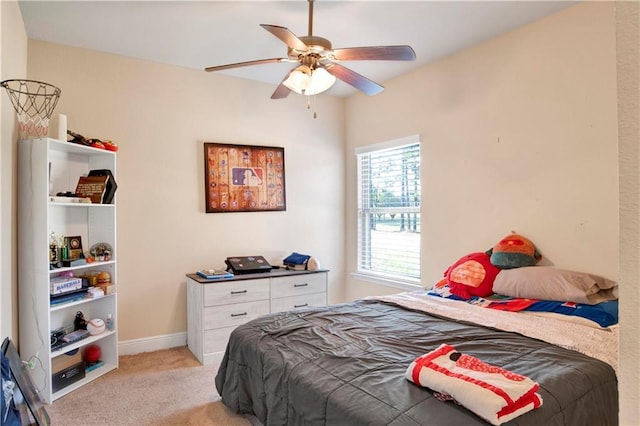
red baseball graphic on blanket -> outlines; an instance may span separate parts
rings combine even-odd
[[[487,364],[472,356],[460,353],[451,345],[443,344],[436,349],[419,357],[407,368],[405,377],[415,384],[429,388],[440,395],[438,399],[443,400],[443,395],[449,395],[457,402],[494,425],[499,425],[542,405],[542,399],[538,393],[539,385],[529,378],[493,365]]]
[[[465,368],[469,370],[493,374],[500,374],[510,380],[519,381],[525,380],[525,377],[503,369],[498,367],[487,364],[472,356],[462,354],[458,360],[456,361],[456,365],[462,368]]]

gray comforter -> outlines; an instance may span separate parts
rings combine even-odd
[[[375,301],[359,301],[351,303],[273,314],[256,319],[234,330],[214,383],[224,404],[236,413],[254,414],[264,425],[466,425],[487,424],[483,419],[453,402],[440,402],[429,389],[419,387],[405,379],[404,372],[414,359],[444,343],[452,344],[461,352],[531,378],[539,383],[544,405],[507,423],[513,425],[616,425],[618,421],[617,379],[614,370],[606,363],[575,352],[517,334],[447,319]]]

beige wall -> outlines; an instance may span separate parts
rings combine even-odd
[[[0,337],[9,337],[18,342],[17,303],[17,258],[14,254],[16,250],[16,186],[16,153],[17,133],[15,113],[5,89],[0,89],[0,227],[0,292],[1,296],[0,307]],[[26,78],[27,72],[27,38],[20,10],[17,2],[11,1],[0,1],[0,50],[2,58],[0,64],[0,81]]]
[[[355,164],[354,147],[418,133],[423,141],[422,238],[423,285],[429,287],[439,279],[450,264],[465,254],[488,249],[513,229],[530,238],[545,256],[544,264],[596,273],[616,280],[618,272],[618,230],[616,72],[614,14],[613,3],[590,3],[571,8],[440,61],[388,84],[386,91],[372,100],[358,95],[347,100],[347,159],[348,193],[355,193]],[[379,291],[378,287],[350,278],[347,285],[347,298],[352,299]],[[347,206],[348,248],[355,248],[355,199],[350,197]],[[355,250],[349,249],[347,271],[355,270]]]
[[[625,138],[618,153],[616,25],[615,3],[592,2],[574,6],[527,26],[447,58],[387,84],[387,90],[371,100],[359,95],[347,99],[347,194],[356,194],[354,147],[418,133],[423,142],[422,236],[423,286],[430,287],[451,263],[468,252],[486,250],[513,229],[531,238],[545,256],[543,264],[601,274],[621,282],[621,294],[631,296],[621,300],[621,369],[626,372],[621,381],[621,425],[638,425],[639,378],[638,324],[638,135],[628,129],[638,122],[637,97],[638,38],[637,21],[617,36],[627,42],[626,49],[617,52],[636,72],[625,77],[627,104],[636,108],[626,112]],[[347,300],[375,293],[389,293],[395,290],[356,280],[348,275],[355,270],[355,198],[347,197]],[[624,190],[618,191],[618,159],[625,164]],[[625,223],[619,222],[619,205],[627,209]],[[620,250],[629,250],[624,263],[620,261]],[[618,20],[628,19],[629,13],[618,13]],[[623,233],[632,232],[620,240],[619,226]]]
[[[342,232],[326,232],[344,229],[344,199],[343,100],[321,96],[317,100],[318,119],[314,120],[303,97],[291,96],[285,100],[273,101],[270,96],[274,88],[266,84],[249,82],[221,75],[29,40],[29,78],[46,80],[61,87],[62,93],[56,112],[68,114],[68,128],[85,136],[112,140],[120,145],[117,160],[117,205],[119,340],[124,341],[182,332],[186,331],[186,303],[185,274],[206,267],[224,267],[225,256],[262,254],[276,265],[293,250],[318,256],[323,267],[330,269],[330,301],[342,300],[344,236]],[[205,141],[245,144],[283,146],[285,150],[287,212],[204,214],[203,145]]]

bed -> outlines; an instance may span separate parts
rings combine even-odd
[[[595,327],[551,317],[493,310],[420,292],[363,299],[349,303],[272,314],[256,319],[237,328],[232,334],[214,382],[224,404],[236,413],[252,414],[265,425],[482,425],[488,423],[463,406],[451,401],[443,402],[428,388],[418,386],[405,378],[405,372],[412,361],[442,344],[454,345],[459,351],[537,381],[543,405],[504,424],[520,425],[616,425],[618,421],[618,396],[616,371],[617,327]]]

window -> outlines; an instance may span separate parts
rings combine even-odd
[[[358,272],[387,281],[402,281],[416,283],[420,278],[420,234],[421,230],[420,211],[421,184],[420,179],[420,141],[418,135],[397,140],[356,149],[358,168],[358,233],[357,237],[358,249],[357,261]]]

